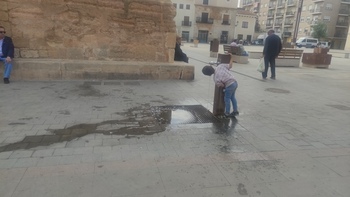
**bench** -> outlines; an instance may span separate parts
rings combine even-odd
[[[298,67],[300,66],[300,62],[303,52],[303,50],[288,48],[283,48],[276,59],[276,66],[281,67]]]
[[[299,67],[300,65],[300,61],[302,57],[303,53],[303,50],[288,48],[283,48],[280,53],[278,57],[277,59],[276,57],[276,66],[281,67]],[[249,58],[254,59],[259,59],[263,56],[263,52],[261,51],[249,51]]]
[[[233,55],[232,57],[234,62],[242,64],[248,64],[248,56],[245,55],[246,53],[242,48],[238,46],[224,45],[223,44],[224,51],[228,51],[227,52],[232,54]]]

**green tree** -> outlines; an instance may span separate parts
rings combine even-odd
[[[313,29],[312,36],[312,37],[316,38],[320,40],[326,38],[328,36],[327,33],[327,25],[325,23],[321,22],[317,22],[312,28]]]

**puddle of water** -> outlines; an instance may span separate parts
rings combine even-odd
[[[10,144],[0,147],[0,152],[17,150],[20,149],[28,149],[40,146],[48,146],[52,144],[66,141],[70,141],[84,136],[90,134],[98,133],[106,135],[119,135],[128,138],[150,135],[166,131],[167,125],[173,124],[183,124],[206,123],[213,123],[213,132],[220,134],[224,133],[229,134],[233,132],[237,119],[227,119],[219,120],[209,111],[201,105],[181,106],[171,106],[151,107],[148,105],[143,105],[143,106],[132,108],[125,112],[115,113],[125,117],[125,119],[104,121],[96,124],[80,124],[69,127],[63,129],[51,130],[52,135],[46,135],[26,136],[22,141]],[[10,123],[13,124],[22,124],[20,123]]]

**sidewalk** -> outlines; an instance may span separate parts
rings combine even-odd
[[[199,44],[198,49],[186,43],[181,49],[190,57],[190,63],[196,66],[195,80],[191,81],[42,81],[13,81],[8,85],[0,84],[0,110],[2,114],[0,121],[0,197],[7,197],[97,197],[210,197],[254,196],[273,197],[348,197],[350,192],[350,67],[346,58],[333,58],[329,69],[297,68],[276,68],[277,80],[260,81],[261,75],[255,70],[259,60],[250,59],[250,64],[234,64],[233,73],[238,81],[237,96],[240,114],[236,120],[218,121],[203,111],[200,106],[212,111],[214,84],[211,77],[205,76],[200,72],[205,63],[216,58],[209,58],[209,45]]]

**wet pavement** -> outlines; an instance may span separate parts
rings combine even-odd
[[[240,114],[236,119],[218,119],[212,115],[214,85],[212,79],[201,74],[201,69],[207,62],[215,59],[209,57],[209,45],[200,44],[198,49],[186,43],[182,48],[190,58],[190,63],[196,66],[195,81],[12,81],[10,85],[0,85],[0,182],[0,197],[85,196],[131,197],[226,196],[246,196],[287,197],[291,196],[348,197],[350,192],[350,99],[350,67],[346,58],[333,58],[329,69],[297,68],[277,68],[277,80],[262,81],[260,74],[256,70],[258,60],[250,59],[250,64],[235,64],[233,70],[238,82],[237,96]]]

